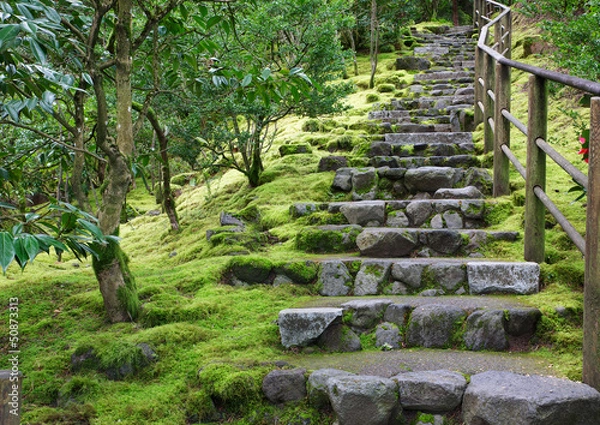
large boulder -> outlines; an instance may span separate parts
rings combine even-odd
[[[410,346],[421,346],[429,348],[444,348],[449,347],[456,342],[456,334],[461,327],[466,315],[465,311],[458,307],[445,305],[432,304],[416,307],[411,316],[407,331],[407,341]]]
[[[376,340],[376,347],[387,349],[397,349],[401,348],[402,344],[402,336],[399,329],[397,325],[389,322],[385,322],[378,325],[375,332]]]
[[[375,260],[365,260],[362,264],[360,269],[356,277],[354,287],[354,293],[356,296],[371,295],[375,295],[381,292],[382,286],[388,281],[390,272],[391,264],[390,262]]]
[[[509,346],[505,331],[505,319],[503,310],[480,310],[472,313],[467,319],[467,324],[464,336],[464,341],[467,348],[474,351],[485,350],[501,351],[507,350]]]
[[[417,289],[421,286],[423,271],[425,268],[424,264],[405,262],[397,262],[392,265],[391,275],[393,279],[402,283],[413,289]]]
[[[600,393],[587,385],[553,377],[527,376],[506,372],[489,371],[471,376],[470,383],[464,395],[462,409],[465,424],[472,425],[600,425]]]
[[[415,410],[432,413],[441,413],[451,411],[455,409],[461,404],[463,395],[467,385],[466,379],[459,373],[446,370],[409,372],[399,374],[392,378],[398,385],[400,399],[403,409],[410,410]]]
[[[362,256],[391,257],[401,257],[409,255],[415,248],[418,244],[418,238],[415,231],[409,231],[401,229],[385,228],[367,228],[360,233],[356,239],[356,244],[360,251]]]
[[[390,379],[372,376],[350,376],[348,377],[334,377],[329,380],[328,392],[331,403],[340,425],[389,425],[392,419],[396,417],[401,411],[395,382]]]
[[[278,323],[283,347],[289,348],[295,346],[306,346],[316,341],[317,339],[332,323],[341,321],[342,315],[342,308],[306,308],[302,309],[287,309],[279,312]]]
[[[406,173],[404,179],[404,184],[411,193],[420,192],[435,192],[439,189],[444,188],[452,188],[462,178],[463,172],[462,170],[449,167],[421,167],[419,168],[409,169]]]
[[[307,384],[307,391],[309,403],[317,408],[326,408],[330,406],[328,391],[329,379],[337,377],[355,376],[353,373],[336,369],[319,369],[310,374]]]
[[[476,295],[491,293],[515,294],[524,295],[535,293],[539,292],[539,282],[540,268],[538,264],[532,262],[526,263],[485,262],[473,262],[467,263],[467,270],[470,292],[471,294]]]
[[[351,352],[360,351],[362,347],[360,339],[352,329],[341,323],[334,323],[325,330],[318,339],[317,344],[320,348],[329,352]]]
[[[364,299],[347,302],[341,305],[345,313],[346,318],[345,319],[351,327],[361,332],[367,331],[372,329],[382,321],[386,308],[393,302],[388,299],[376,299],[372,300]]]
[[[344,204],[340,207],[340,211],[346,218],[350,224],[357,224],[361,226],[380,226],[384,224],[385,220],[385,201],[365,201],[363,202],[357,202]]]
[[[295,369],[291,370],[274,370],[268,373],[263,380],[262,387],[263,392],[268,400],[273,403],[278,404],[295,401],[303,400],[307,396],[306,386],[305,369]]]
[[[452,263],[436,263],[429,266],[428,271],[432,275],[435,282],[447,291],[454,291],[461,285],[466,282],[466,271],[462,264]]]
[[[541,311],[536,308],[511,308],[507,310],[505,327],[507,334],[513,336],[532,335],[536,329],[538,320],[541,318]]]
[[[347,267],[342,261],[336,260],[322,262],[318,278],[319,294],[326,296],[344,296],[349,294],[353,284],[353,279]]]

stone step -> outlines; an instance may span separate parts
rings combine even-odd
[[[279,312],[278,321],[282,345],[287,348],[317,345],[325,351],[360,351],[362,345],[358,335],[374,335],[376,346],[390,350],[408,347],[443,348],[459,348],[474,351],[507,351],[510,347],[510,340],[517,342],[520,349],[534,335],[541,313],[537,308],[499,303],[494,307],[466,296],[440,298],[424,297],[356,298],[342,302],[331,302],[337,307],[311,307],[286,309]],[[339,342],[343,334],[345,341]],[[460,298],[470,298],[465,302]]]
[[[484,200],[473,198],[482,195],[476,188],[472,187],[461,191],[467,196],[471,196],[471,199],[446,199],[390,200],[335,202],[327,204],[298,203],[290,207],[290,213],[294,218],[305,217],[320,211],[326,211],[330,214],[340,214],[341,217],[330,220],[345,224],[354,224],[364,227],[427,228],[442,229],[446,228],[455,229],[472,229],[484,227],[486,223],[486,215],[493,211],[495,204]]]
[[[459,143],[423,143],[405,144],[385,142],[373,142],[367,155],[370,157],[381,156],[393,156],[401,158],[413,156],[448,156],[468,154],[473,154],[475,149],[473,142]],[[450,134],[460,134],[458,133],[447,133]]]
[[[465,154],[466,155],[440,156],[416,156],[410,157],[388,156],[372,156],[370,163],[373,167],[379,167],[402,168],[411,169],[428,166],[445,167],[462,168],[481,167],[481,160],[477,156]]]
[[[385,143],[392,145],[426,145],[441,144],[464,145],[473,145],[473,140],[472,133],[468,132],[440,132],[429,134],[417,133],[389,133],[384,136]],[[390,154],[395,154],[393,150]]]
[[[364,229],[356,237],[356,245],[361,256],[382,258],[405,257],[445,257],[454,256],[459,257],[482,256],[477,252],[489,242],[500,241],[515,242],[519,236],[518,232],[500,231],[490,231],[478,229],[469,229],[401,228],[369,227]]]
[[[439,81],[457,81],[470,79],[472,80],[474,76],[474,73],[466,71],[445,71],[443,72],[426,72],[414,75],[414,81],[432,81],[430,80]]]
[[[459,188],[474,186],[485,194],[490,193],[491,185],[491,179],[488,170],[480,168],[470,168],[464,169],[460,168],[427,166],[413,169],[383,167],[351,168],[346,167],[337,169],[331,187],[333,191],[340,191],[350,193],[353,200],[399,199],[409,194],[434,193],[440,189]]]
[[[575,425],[598,425],[600,421],[600,393],[588,385],[566,379],[528,373],[517,374],[511,372],[486,369],[483,373],[475,373],[467,377],[451,368],[415,371],[398,363],[398,359],[406,356],[378,353],[380,358],[396,360],[381,368],[382,362],[376,362],[375,373],[363,371],[357,375],[346,370],[329,367],[315,370],[314,363],[305,368],[272,370],[263,380],[262,389],[267,399],[273,404],[305,400],[314,408],[333,413],[337,424],[378,425],[395,423],[425,425],[454,423],[461,418],[464,425],[521,425],[530,424],[563,425],[567,423]],[[337,357],[340,364],[340,357],[358,359],[357,352]],[[493,358],[489,353],[479,358]],[[312,371],[306,379],[307,368]]]
[[[454,107],[456,108],[473,109],[474,95],[472,94],[462,94],[458,95],[429,97],[431,96],[424,96],[416,98],[411,98],[396,100],[391,102],[392,109],[403,109],[407,110],[420,109],[429,109],[433,108],[438,109],[448,109]]]
[[[429,303],[436,303],[450,295],[468,295],[514,294],[523,295],[537,293],[539,289],[540,267],[536,263],[524,262],[492,261],[486,259],[444,258],[391,258],[385,259],[377,258],[352,257],[346,258],[319,259],[319,268],[317,284],[320,295],[328,297],[375,295],[420,295],[414,302]],[[329,301],[314,298],[310,305],[331,305]],[[490,306],[488,297],[480,300],[485,306]],[[464,303],[475,302],[476,298],[468,297]]]
[[[432,228],[374,227],[363,227],[355,224],[337,225],[306,226],[296,236],[295,245],[298,250],[313,253],[350,253],[357,252],[364,257],[388,258],[413,257],[460,257],[479,258],[483,256],[478,251],[488,243],[501,241],[506,242],[515,242],[519,237],[519,233],[510,231],[491,231],[480,229]],[[448,219],[453,220],[454,216]]]
[[[453,128],[452,124],[428,124],[406,123],[401,123],[392,125],[388,124],[385,128],[390,132],[407,133],[419,133],[442,132],[452,132]]]

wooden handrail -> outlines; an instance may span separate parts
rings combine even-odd
[[[550,146],[547,142],[547,82],[552,81],[574,88],[594,96],[600,96],[600,83],[522,63],[511,59],[511,30],[512,20],[510,7],[491,0],[474,0],[474,26],[480,30],[475,55],[475,124],[483,123],[485,152],[494,151],[494,197],[510,194],[509,167],[512,163],[526,182],[524,257],[527,261],[543,262],[545,258],[545,215],[547,210],[552,214],[578,249],[585,255],[584,299],[583,381],[600,391],[600,331],[597,325],[600,321],[600,97],[592,97],[591,106],[589,152],[589,170],[587,176]],[[584,238],[574,227],[551,200],[545,191],[547,157],[554,161],[570,176],[587,190],[586,229]],[[510,73],[513,68],[530,74],[527,126],[510,113],[511,83]],[[520,130],[527,138],[527,160],[524,168],[510,149],[510,135],[511,125]],[[494,27],[493,41],[489,30]]]

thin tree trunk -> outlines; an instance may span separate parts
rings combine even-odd
[[[458,4],[458,0],[452,0],[452,7],[453,25],[458,27],[459,23]]]
[[[117,125],[116,130],[117,138],[116,143],[108,143],[106,139],[100,146],[108,158],[108,172],[106,178],[107,183],[102,194],[103,201],[98,217],[101,230],[106,234],[118,234],[121,213],[132,178],[129,164],[133,150],[132,92],[130,79],[132,62],[131,49],[132,0],[118,0],[117,9],[117,23],[115,29],[116,61],[115,84],[116,93]],[[100,287],[108,317],[111,322],[121,322],[135,319],[138,313],[139,305],[134,280],[127,266],[127,259],[118,244],[111,243],[106,246],[98,246],[99,257],[94,259],[94,268]],[[99,85],[96,89],[101,95],[98,99],[98,121],[101,122],[101,114],[107,117],[105,92]]]
[[[162,128],[154,111],[152,108],[148,108],[146,112],[146,116],[151,124],[158,139],[160,148],[162,184],[162,197],[161,202],[169,220],[172,230],[177,231],[180,229],[179,223],[176,211],[175,203],[170,184],[170,170],[168,152],[168,139],[163,128]],[[136,110],[141,109],[139,104],[132,104]]]
[[[353,32],[350,28],[350,30],[347,30],[347,32],[350,42],[353,58],[354,75],[357,76],[359,75],[358,62],[357,63],[356,46]]]
[[[75,127],[74,125],[75,132],[73,134],[75,145],[78,149],[75,154],[71,179],[71,185],[75,199],[80,209],[90,212],[91,206],[83,188],[83,175],[85,166],[84,139],[84,131],[85,123],[84,106],[85,96],[83,91],[75,93]]]
[[[377,0],[371,0],[371,23],[370,52],[371,74],[369,85],[369,88],[374,88],[374,84],[375,76],[377,70],[378,58],[378,30],[377,7]]]

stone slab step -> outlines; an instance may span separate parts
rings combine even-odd
[[[448,156],[473,154],[475,150],[473,142],[465,142],[463,143],[458,140],[459,143],[439,143],[417,142],[413,144],[404,143],[376,142],[372,143],[367,156],[371,157],[382,156],[391,156],[403,158],[414,156]],[[457,133],[449,133],[452,134],[459,134]]]
[[[274,370],[265,377],[262,387],[266,397],[274,404],[305,399],[315,408],[331,409],[338,424],[378,425],[395,423],[430,424],[456,423],[458,411],[464,425],[525,425],[534,424],[557,425],[598,425],[600,421],[600,393],[588,385],[570,380],[527,373],[519,374],[505,371],[489,370],[466,377],[452,369],[412,371],[398,369],[386,376],[365,373],[357,375],[348,371],[332,368],[310,369],[314,371],[305,379],[307,368],[297,368],[290,370]]]
[[[427,124],[405,123],[401,123],[389,126],[389,131],[392,132],[404,133],[402,132],[411,133],[416,133],[445,132],[450,132],[453,130],[453,126],[449,123],[445,124]]]
[[[463,155],[441,156],[417,156],[409,157],[387,156],[375,156],[371,157],[370,164],[375,167],[406,168],[411,169],[429,166],[462,168],[481,167],[481,160],[477,156],[465,154]]]
[[[538,264],[527,262],[492,261],[487,259],[443,258],[391,258],[387,259],[373,258],[342,257],[329,259],[325,258],[319,259],[318,285],[320,294],[324,296],[405,295],[422,295],[415,301],[423,304],[439,302],[441,296],[470,294],[474,295],[505,294],[513,294],[524,295],[539,292],[540,268]],[[332,305],[327,301],[314,299],[314,305]],[[475,301],[468,298],[465,305]],[[487,306],[493,306],[485,301],[480,301]]]
[[[397,257],[446,257],[450,256],[465,257],[477,255],[478,251],[489,242],[496,241],[515,242],[519,236],[518,232],[498,231],[489,231],[478,229],[463,229],[401,228],[367,227],[356,238],[356,245],[361,255],[365,257],[390,258]]]
[[[351,168],[346,167],[337,169],[331,186],[332,190],[351,193],[352,200],[366,200],[385,199],[390,195],[393,199],[404,198],[407,194],[434,193],[440,189],[454,189],[474,186],[485,194],[490,192],[491,178],[487,169],[477,168],[461,168],[424,166],[424,167],[408,169],[383,167]],[[385,198],[377,198],[382,195]]]
[[[441,144],[473,144],[473,137],[471,132],[439,132],[434,134],[412,133],[391,133],[385,134],[384,138],[385,142],[391,144],[408,145]],[[391,155],[394,152],[390,152]]]
[[[336,202],[326,204],[298,203],[291,206],[290,211],[292,217],[296,218],[313,214],[319,211],[326,211],[331,214],[342,214],[346,224],[355,224],[363,227],[428,228],[442,229],[447,228],[463,228],[470,229],[481,228],[486,225],[485,218],[488,213],[493,210],[494,204],[481,199],[469,199],[436,199],[414,200],[393,200],[389,201],[381,200],[368,201]],[[479,195],[483,196],[476,188],[472,187],[464,194],[475,197]]]
[[[439,96],[435,97],[420,96],[415,99],[404,99],[395,101],[395,109],[404,109],[408,110],[415,109],[428,109],[432,108],[441,109],[446,109],[454,106],[467,109],[473,109],[474,95],[469,94],[467,95]]]
[[[400,349],[406,347],[445,348],[462,348],[473,351],[489,350],[494,351],[509,351],[511,339],[518,339],[520,349],[534,334],[541,314],[538,308],[506,306],[492,308],[485,306],[473,307],[478,302],[472,302],[468,309],[462,306],[460,301],[443,299],[433,303],[412,303],[410,298],[404,297],[404,301],[398,302],[389,298],[362,298],[348,300],[337,307],[318,307],[285,309],[279,312],[278,321],[282,344],[286,348],[317,345],[326,351],[358,351],[363,347],[357,335],[372,334],[375,338],[375,345],[387,349]],[[342,334],[346,341],[339,341]]]
[[[442,72],[426,72],[414,75],[414,81],[432,81],[430,80],[439,81],[454,81],[459,80],[472,79],[474,75],[472,72],[464,71],[453,72],[451,71],[446,71]]]

